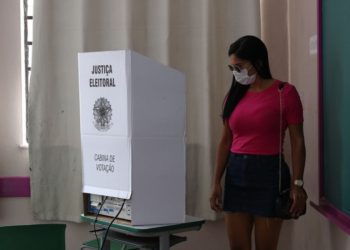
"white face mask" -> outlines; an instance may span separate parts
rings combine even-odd
[[[256,78],[256,74],[254,74],[250,76],[248,74],[248,70],[244,68],[239,72],[234,70],[232,71],[235,78],[237,82],[238,82],[243,85],[248,85],[252,84],[255,80]]]

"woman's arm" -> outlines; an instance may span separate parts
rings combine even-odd
[[[229,155],[232,142],[232,133],[230,128],[228,124],[229,123],[225,121],[223,130],[220,142],[218,148],[216,158],[216,162],[214,171],[213,188],[212,193],[210,199],[211,208],[216,211],[220,211],[222,208],[222,194],[221,181]]]
[[[306,154],[304,138],[303,127],[302,123],[297,125],[288,125],[289,131],[291,144],[292,162],[292,180],[291,187],[292,185],[291,193],[291,197],[293,201],[290,211],[293,217],[298,217],[302,212],[304,208],[307,197],[306,193],[303,188],[298,186],[294,185],[294,180],[303,180],[303,178],[305,163]]]
[[[293,172],[292,177],[292,186],[294,182],[294,180],[300,179],[302,180],[303,178],[305,162],[306,154],[304,138],[303,129],[303,125],[301,124],[297,124],[299,125],[290,125],[288,126],[290,137],[291,144],[292,162],[292,168]]]
[[[231,130],[227,122],[225,122],[220,142],[218,148],[216,158],[215,170],[214,177],[214,185],[216,184],[220,184],[222,176],[224,172],[227,160],[229,156],[231,146],[232,142],[232,135]]]

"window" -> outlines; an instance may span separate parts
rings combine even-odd
[[[320,135],[319,153],[320,157],[320,195],[318,204],[311,203],[315,208],[347,233],[350,234],[350,198],[349,194],[350,184],[349,180],[350,176],[349,166],[350,164],[350,154],[349,156],[350,143],[349,139],[350,135],[349,127],[350,121],[349,113],[347,108],[350,104],[349,96],[350,90],[346,74],[350,65],[348,61],[348,55],[350,51],[348,44],[350,37],[349,32],[339,32],[339,30],[347,30],[347,24],[349,2],[346,0],[338,1],[337,5],[325,0],[318,0],[319,20],[319,45],[320,51],[319,62],[319,91],[320,117],[319,121]]]
[[[22,57],[22,138],[21,147],[28,148],[27,135],[28,111],[27,106],[28,108],[28,96],[30,80],[31,73],[32,59],[32,54],[33,32],[33,0],[21,0],[21,29],[22,47],[21,51]]]

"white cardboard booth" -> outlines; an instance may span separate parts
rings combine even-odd
[[[79,67],[80,121],[83,170],[83,193],[127,199],[131,209],[131,224],[138,225],[173,223],[184,222],[185,214],[185,137],[186,95],[185,76],[180,72],[130,50],[80,53],[78,54]]]

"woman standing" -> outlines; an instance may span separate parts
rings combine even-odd
[[[303,188],[303,177],[305,158],[305,148],[303,132],[303,114],[302,105],[296,89],[293,85],[272,78],[270,71],[266,46],[260,39],[253,36],[244,36],[231,45],[228,53],[230,62],[229,67],[233,73],[232,85],[224,101],[222,117],[224,126],[220,143],[218,147],[213,189],[210,199],[211,208],[216,211],[224,210],[228,236],[231,249],[251,250],[251,236],[254,227],[256,250],[272,250],[277,249],[279,234],[283,220],[276,212],[276,202],[280,189],[284,190],[290,188],[290,197],[292,201],[289,211],[292,217],[296,218],[303,214],[306,204],[306,194]],[[292,175],[290,175],[289,169],[283,158],[283,139],[287,128],[289,131],[292,154]],[[226,168],[225,184],[222,203],[222,193],[221,180]]]

